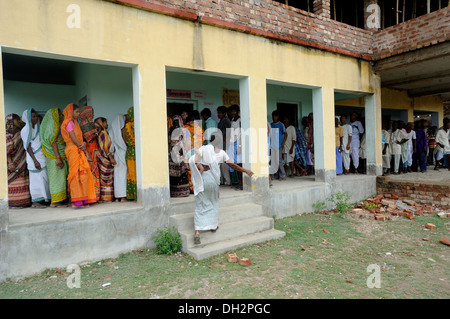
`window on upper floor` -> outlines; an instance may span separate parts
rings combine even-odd
[[[313,4],[314,0],[273,0],[276,2],[288,5],[308,12],[313,12]]]
[[[404,22],[429,13],[439,10],[448,6],[449,4],[449,0],[379,0],[379,3],[381,11],[381,21],[380,21],[382,29]]]

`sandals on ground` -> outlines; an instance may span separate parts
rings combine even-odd
[[[219,227],[218,225],[216,229],[211,229],[210,231],[214,233],[219,229]]]
[[[42,205],[32,205],[31,208],[34,209],[42,209],[46,208],[46,206]]]
[[[194,244],[197,245],[201,244],[200,237],[200,235],[194,235]]]

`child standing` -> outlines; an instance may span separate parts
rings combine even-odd
[[[340,175],[343,173],[342,162],[342,153],[343,149],[342,149],[344,133],[343,127],[339,125],[339,117],[335,117],[335,136],[336,156],[336,175]]]
[[[278,179],[282,181],[286,179],[286,174],[284,168],[283,159],[282,155],[284,147],[287,137],[287,133],[284,124],[280,120],[280,112],[276,110],[272,112],[272,117],[273,121],[271,125],[272,130],[278,138],[274,138],[271,148],[272,151],[271,158],[276,161],[276,157],[278,157],[278,170],[276,174]],[[277,133],[278,130],[278,135]]]

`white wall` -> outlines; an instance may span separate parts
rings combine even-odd
[[[213,114],[213,118],[217,120],[216,113],[217,107],[223,104],[222,99],[222,95],[223,89],[239,89],[239,80],[227,78],[174,72],[166,72],[166,89],[191,90],[192,94],[191,100],[196,102],[198,112],[206,107],[210,108]],[[275,85],[268,84],[267,87],[267,120],[272,123],[272,111],[276,110],[278,102],[294,103],[299,105],[298,113],[300,124],[302,116],[307,116],[312,110],[312,95],[311,90],[299,88]],[[194,91],[205,92],[205,98],[194,98]],[[168,98],[169,101],[182,101],[182,99],[176,99]],[[213,106],[210,105],[212,102]]]
[[[21,116],[24,110],[32,107],[42,114],[51,108],[58,107],[62,110],[70,103],[74,103],[78,104],[79,100],[86,95],[88,96],[88,104],[94,107],[94,113],[95,117],[105,117],[110,124],[117,113],[126,114],[129,107],[133,105],[132,69],[130,68],[107,66],[82,63],[78,63],[75,72],[76,85],[63,85],[47,84],[13,81],[4,81],[5,114],[15,113]]]
[[[239,80],[221,77],[172,72],[166,72],[166,89],[185,90],[191,90],[191,100],[196,102],[196,108],[200,113],[204,108],[208,108],[211,110],[213,118],[218,122],[217,113],[217,107],[223,105],[222,94],[224,89],[232,89],[239,90]],[[168,98],[168,100],[174,102],[183,101],[183,99]],[[201,92],[201,97],[195,98],[195,92]]]
[[[4,92],[5,114],[15,113],[22,117],[22,112],[31,107],[40,113],[44,113],[48,110],[55,107],[60,107],[62,111],[67,105],[73,101],[76,95],[76,87],[69,85],[63,85],[45,84],[14,81],[10,81],[4,80]]]
[[[76,103],[87,94],[88,98],[88,104],[94,108],[94,117],[105,117],[110,124],[116,114],[126,114],[129,107],[133,105],[133,95],[132,72],[132,68],[105,66],[106,65],[82,64],[77,66],[76,83]]]
[[[268,84],[267,87],[267,118],[269,123],[272,123],[272,112],[277,109],[277,103],[289,103],[298,104],[298,118],[299,128],[302,129],[301,123],[302,117],[306,116],[313,111],[312,102],[312,90],[308,89],[298,88],[278,85]]]

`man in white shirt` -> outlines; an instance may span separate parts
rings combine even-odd
[[[413,129],[414,125],[414,123],[410,122],[408,122],[406,127],[406,131],[408,140],[408,165],[407,163],[408,168],[408,172],[411,172],[411,168],[413,160],[412,161],[413,155],[416,151],[416,133]]]
[[[450,121],[445,121],[444,124],[443,129],[439,130],[436,136],[436,141],[437,145],[436,149],[437,153],[436,158],[436,165],[434,169],[438,170],[439,165],[439,161],[445,157],[447,158],[447,162],[450,163],[450,143],[449,138],[450,140]],[[450,165],[448,165],[448,170],[450,170]]]
[[[287,115],[283,117],[283,122],[286,128],[286,131],[287,135],[283,150],[283,158],[285,166],[285,172],[287,172],[286,170],[287,166],[289,166],[291,171],[290,178],[294,177],[294,166],[295,154],[296,132],[295,127],[290,124],[290,119]]]
[[[398,127],[398,123],[399,122],[395,121],[392,124],[392,134],[390,139],[391,143],[391,152],[393,160],[393,168],[394,174],[399,174],[399,168],[401,157],[401,145],[399,142],[402,140],[399,140],[401,131]]]
[[[345,175],[349,174],[350,164],[351,143],[352,139],[352,129],[351,125],[347,124],[347,115],[343,114],[340,119],[341,125],[343,129],[344,133],[342,148],[342,156],[344,172]]]
[[[351,154],[351,156],[355,170],[354,174],[357,174],[359,163],[359,159],[360,139],[360,135],[364,133],[364,129],[362,124],[358,119],[358,115],[355,111],[351,115],[351,119],[350,124],[352,128]]]
[[[388,122],[387,121],[383,121],[382,127],[382,134],[384,138],[384,142],[382,155],[383,165],[382,164],[383,170],[383,175],[388,174],[389,174],[390,169],[391,155],[391,134],[392,133],[387,130],[388,126]]]

